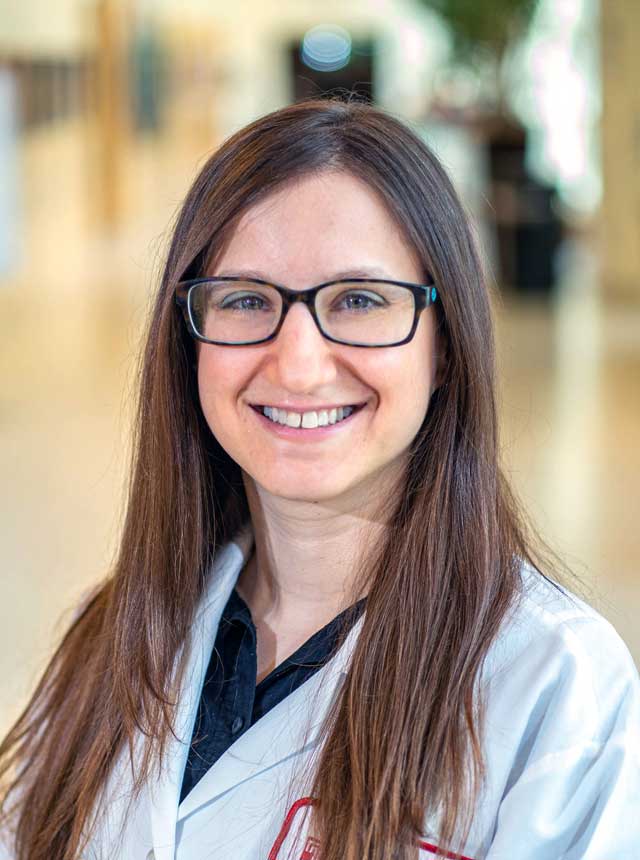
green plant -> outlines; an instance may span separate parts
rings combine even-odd
[[[475,65],[478,61],[492,59],[499,67],[507,49],[514,40],[525,32],[534,14],[538,0],[420,0],[424,4],[438,13],[449,28],[452,38],[455,61],[466,65]]]

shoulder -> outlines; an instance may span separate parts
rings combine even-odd
[[[529,568],[523,568],[521,593],[489,651],[482,672],[483,736],[486,770],[483,800],[477,817],[478,849],[472,856],[500,858],[513,856],[513,845],[520,845],[527,857],[598,860],[603,845],[609,845],[617,858],[634,858],[640,834],[634,808],[640,792],[640,680],[631,655],[613,626],[583,600]]]
[[[637,669],[627,647],[613,626],[593,608],[567,589],[548,579],[531,567],[523,565],[521,577],[522,586],[519,598],[512,608],[487,656],[484,673],[493,713],[510,708],[512,721],[517,722],[517,713],[530,729],[532,712],[539,713],[546,730],[568,734],[602,744],[619,718],[635,721],[636,729],[640,723],[640,680]],[[556,724],[551,726],[549,714],[556,716]]]

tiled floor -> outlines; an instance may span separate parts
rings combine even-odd
[[[108,568],[117,539],[126,462],[130,395],[135,386],[135,359],[149,291],[158,270],[166,227],[203,151],[143,143],[130,156],[125,234],[108,237],[97,232],[83,169],[83,135],[78,129],[33,140],[24,156],[27,264],[11,279],[0,280],[0,312],[4,321],[0,352],[0,477],[4,574],[0,580],[0,677],[0,728],[4,727],[22,704],[78,596]],[[578,257],[566,289],[552,306],[506,298],[497,305],[504,457],[508,474],[544,534],[584,582],[593,602],[615,623],[640,662],[640,607],[638,513],[640,506],[640,315],[601,309],[587,260]]]

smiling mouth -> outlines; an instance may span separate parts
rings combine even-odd
[[[270,406],[252,405],[253,409],[275,423],[294,428],[311,429],[333,425],[341,422],[364,407],[364,403],[345,406],[335,407],[327,410],[309,411],[302,412],[290,411]]]

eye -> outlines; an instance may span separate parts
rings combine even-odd
[[[366,311],[371,309],[384,307],[387,303],[383,297],[368,291],[356,290],[352,290],[347,293],[343,293],[336,299],[335,303],[340,311],[340,305],[347,310],[354,311]]]
[[[339,310],[343,309],[351,311],[366,311],[384,307],[387,303],[384,298],[376,293],[351,290],[350,292],[341,294],[336,301],[337,309]]]
[[[264,296],[256,293],[238,292],[234,292],[217,301],[217,307],[222,310],[257,311],[272,310],[270,303]]]

